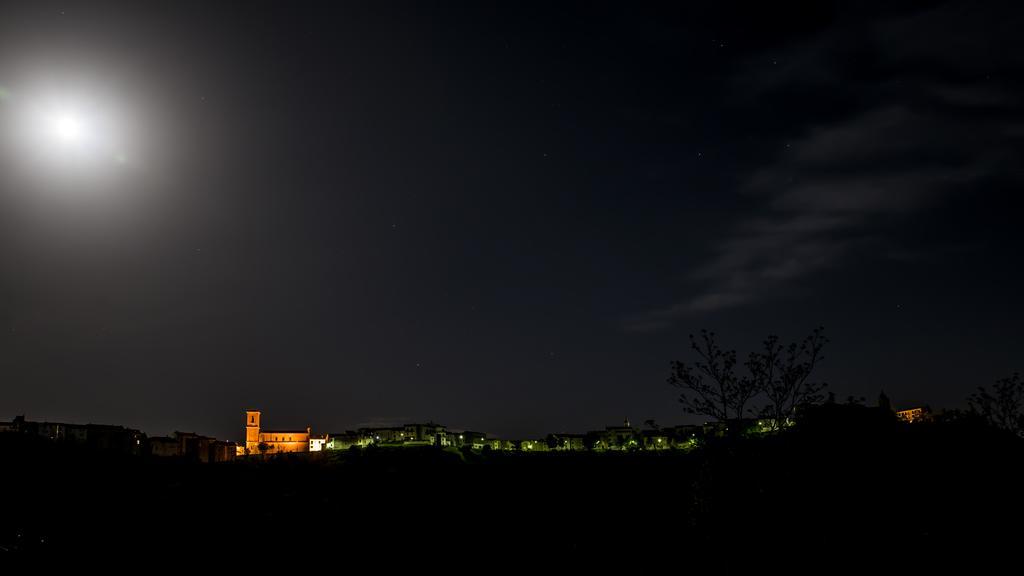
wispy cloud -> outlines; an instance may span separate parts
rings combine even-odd
[[[840,264],[853,246],[862,243],[881,244],[886,254],[901,251],[891,238],[880,236],[878,221],[909,218],[953,192],[973,192],[994,173],[1016,173],[1015,152],[1022,142],[1007,129],[1006,119],[1022,116],[1005,92],[982,80],[947,82],[926,77],[907,80],[898,75],[867,85],[836,85],[836,89],[858,90],[865,104],[828,120],[806,122],[802,131],[778,156],[747,174],[737,190],[759,208],[736,218],[710,246],[706,261],[685,276],[689,292],[672,304],[626,319],[627,330],[643,331],[660,329],[683,317],[746,305],[771,295],[813,273]],[[824,63],[830,41],[825,38],[795,49],[798,55],[813,50]],[[775,77],[754,92],[785,90],[785,82]],[[887,35],[894,32],[889,22],[882,28]],[[834,74],[826,76],[824,82],[834,81]]]

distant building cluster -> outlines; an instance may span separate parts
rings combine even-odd
[[[930,417],[930,409],[917,407],[919,408],[914,408],[897,411],[895,413],[899,420],[909,423],[924,421]]]
[[[311,429],[269,430],[261,428],[261,411],[249,410],[246,415],[244,444],[239,444],[189,432],[176,432],[171,436],[148,437],[141,431],[121,426],[28,421],[22,415],[9,422],[0,422],[0,432],[44,438],[56,443],[85,446],[93,449],[160,458],[176,458],[208,463],[233,461],[235,457],[348,450],[372,447],[404,447],[427,446],[461,449],[528,452],[575,451],[690,450],[709,438],[738,432],[743,434],[771,432],[794,425],[792,418],[780,423],[770,419],[746,419],[738,421],[659,427],[649,420],[647,429],[636,428],[627,419],[621,425],[580,433],[552,433],[540,438],[505,439],[490,437],[484,432],[465,430],[450,430],[446,426],[432,422],[380,427],[365,427],[338,433],[314,435]],[[928,407],[892,411],[886,399],[884,403],[880,400],[880,409],[904,422],[913,423],[931,419]]]
[[[237,453],[237,447],[234,442],[221,440],[189,432],[175,432],[172,437],[153,437],[149,439],[149,454],[158,457],[181,457],[202,462],[222,462],[234,460]]]
[[[9,422],[0,422],[0,433],[18,434],[43,438],[55,443],[81,446],[101,451],[140,456],[167,457],[178,457],[203,462],[221,462],[233,460],[237,453],[235,443],[187,432],[175,432],[173,437],[150,437],[138,430],[121,426],[96,424],[77,424],[53,422],[38,422],[26,420],[22,415]]]
[[[336,433],[313,435],[309,426],[304,430],[264,430],[260,428],[261,414],[258,410],[246,411],[245,448],[239,447],[239,455],[269,455],[281,453],[348,450],[373,446],[391,447],[435,446],[462,449],[534,452],[557,451],[675,450],[691,449],[708,436],[722,436],[726,431],[726,424],[685,425],[644,429],[633,426],[627,420],[621,425],[583,433],[567,433],[549,434],[542,438],[508,439],[493,438],[482,432],[466,430],[449,430],[446,426],[432,422],[383,427],[367,427]],[[743,426],[745,431],[767,431],[775,429],[773,421],[763,419],[731,424]]]

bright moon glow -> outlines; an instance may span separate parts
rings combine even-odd
[[[63,114],[54,118],[52,125],[53,132],[60,142],[68,144],[74,144],[82,141],[84,136],[84,127],[82,121],[74,115],[70,114]]]
[[[111,169],[139,173],[139,156],[133,146],[140,124],[134,108],[104,90],[94,94],[61,86],[31,86],[19,91],[16,98],[0,86],[0,120],[9,120],[8,124],[0,123],[0,152],[4,151],[3,142],[9,134],[21,156],[17,166],[54,189],[81,188],[102,182]]]

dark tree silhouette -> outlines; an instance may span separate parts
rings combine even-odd
[[[269,445],[265,442],[260,442],[257,446],[258,449],[261,455],[265,455],[269,448]]]
[[[673,361],[671,365],[672,372],[668,379],[669,384],[682,390],[679,399],[686,411],[692,414],[708,416],[720,421],[743,418],[748,404],[759,391],[757,383],[753,378],[738,375],[735,370],[736,362],[736,350],[723,350],[717,343],[715,333],[703,329],[699,339],[690,334],[691,349],[698,355],[694,362]]]
[[[699,338],[690,335],[691,349],[698,355],[694,362],[673,361],[668,383],[682,390],[679,399],[687,412],[710,417],[722,422],[760,414],[773,422],[773,427],[777,430],[800,405],[819,404],[824,400],[822,392],[827,384],[810,380],[815,368],[823,358],[822,352],[828,341],[821,326],[801,341],[783,345],[777,336],[770,336],[763,341],[761,350],[750,353],[744,365],[748,373],[742,376],[736,372],[737,357],[735,350],[723,350],[717,342],[715,333],[703,329]],[[763,396],[766,402],[759,412],[751,407],[758,396]]]
[[[546,444],[550,450],[554,450],[560,448],[560,438],[553,433],[549,433],[545,439]]]
[[[983,417],[992,425],[998,428],[1010,431],[1019,436],[1024,436],[1024,382],[1019,373],[1014,373],[1011,377],[998,380],[993,387],[993,391],[989,392],[985,387],[978,387],[977,391],[969,397],[968,402],[971,411]]]
[[[891,413],[892,411],[891,402],[887,395],[882,391],[879,396],[878,402],[877,404],[880,409],[886,413]]]
[[[762,342],[762,351],[750,353],[746,366],[757,389],[764,394],[767,402],[762,411],[762,416],[771,420],[773,429],[778,430],[798,406],[821,403],[824,398],[821,392],[827,385],[823,382],[810,381],[810,377],[818,363],[823,359],[822,351],[828,340],[824,335],[824,327],[818,327],[800,343],[794,342],[787,345],[780,343],[777,336],[771,335]]]

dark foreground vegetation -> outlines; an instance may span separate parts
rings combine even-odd
[[[886,412],[855,405],[826,405],[782,433],[754,438],[718,438],[691,452],[463,453],[432,449],[369,449],[207,465],[88,452],[30,437],[0,434],[5,464],[0,480],[4,497],[0,559],[18,557],[54,558],[143,555],[150,558],[269,555],[303,561],[326,553],[353,554],[385,562],[393,552],[466,556],[673,558],[675,562],[710,563],[725,571],[766,564],[798,572],[809,555],[860,558],[897,557],[914,564],[933,561],[952,551],[978,551],[979,558],[989,558],[1019,544],[1024,484],[1024,441],[967,416],[917,424],[899,423]]]

